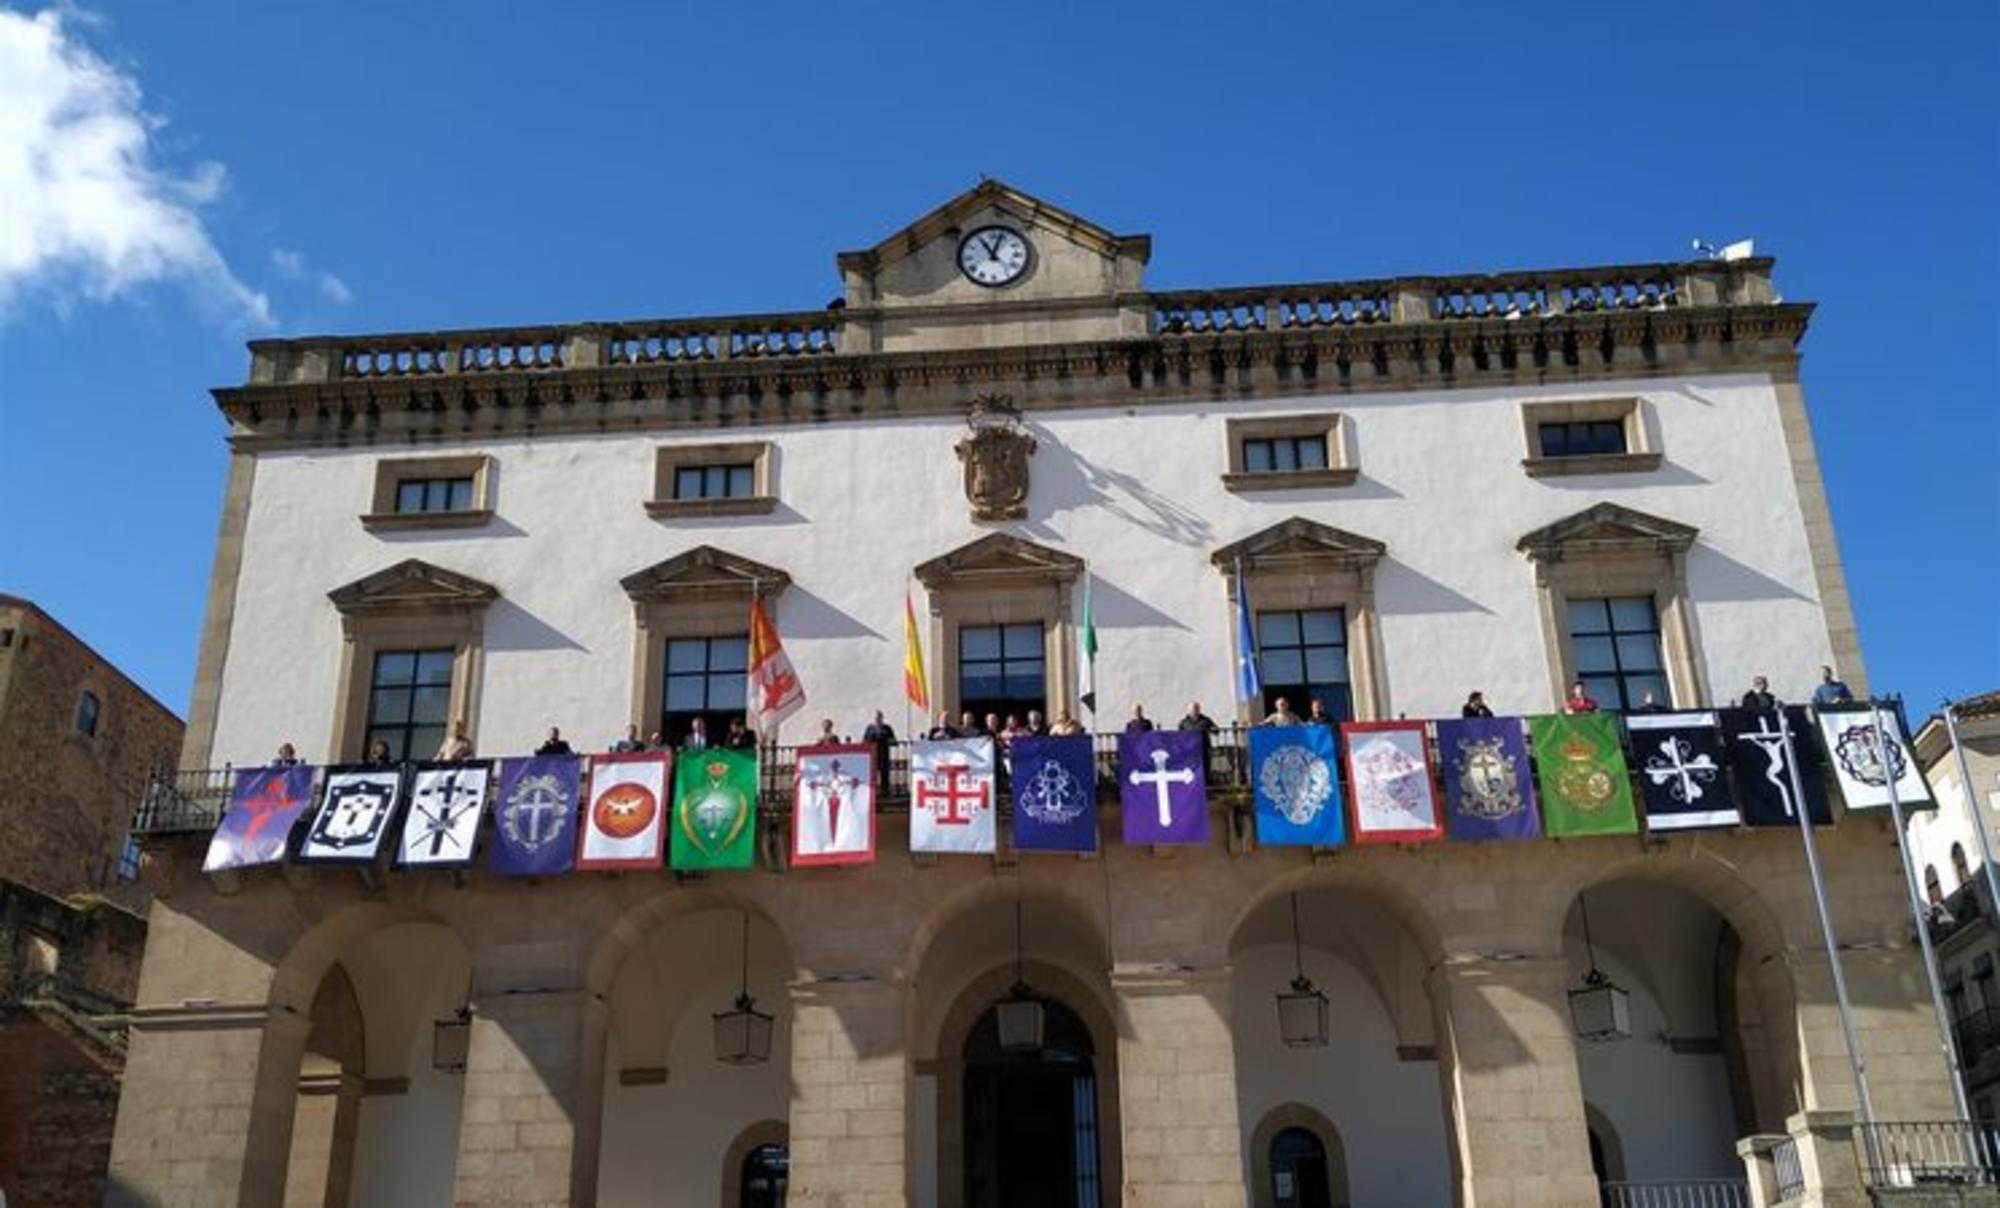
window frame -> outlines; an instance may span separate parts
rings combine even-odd
[[[90,686],[79,690],[70,721],[70,733],[79,739],[88,742],[97,742],[101,732],[104,716],[104,701],[102,696]],[[89,725],[84,724],[87,709]]]
[[[1639,396],[1608,398],[1528,401],[1520,405],[1526,452],[1521,464],[1529,477],[1556,477],[1586,474],[1645,472],[1658,469],[1664,458],[1654,442],[1645,406]],[[1603,423],[1614,422],[1621,426],[1625,447],[1622,452],[1552,453],[1543,446],[1543,426]]]
[[[493,518],[493,459],[483,454],[378,459],[370,510],[359,518],[365,530],[376,533],[427,529],[480,527]],[[432,483],[471,479],[469,507],[460,509],[401,511],[397,509],[404,483]]]
[[[708,742],[720,745],[731,717],[742,718],[748,728],[751,724],[748,706],[749,634],[746,626],[736,632],[670,633],[663,636],[663,668],[657,689],[657,704],[651,725],[642,728],[648,734],[656,728],[678,746],[688,732],[672,724],[672,719],[701,717],[706,725]],[[703,707],[691,710],[671,709],[671,684],[676,679],[698,678],[702,683]],[[699,672],[675,672],[673,665],[673,649],[675,643],[697,643],[703,644],[703,666]],[[717,670],[714,661],[715,642],[740,641],[744,649],[743,667],[738,671]],[[732,708],[718,708],[712,694],[715,679],[732,675],[743,681],[744,693]]]
[[[375,650],[370,660],[368,694],[362,733],[362,749],[365,753],[380,732],[401,732],[402,759],[411,761],[428,759],[451,731],[450,705],[456,650],[448,646],[406,648],[386,647]],[[419,725],[415,720],[416,695],[422,688],[445,689],[445,716],[435,725]],[[382,723],[377,716],[378,699],[383,692],[407,692],[409,699],[402,722],[391,724]],[[411,677],[406,684],[385,683],[382,678],[384,660],[393,656],[410,658]],[[446,674],[441,682],[424,678],[428,655],[432,666],[441,654]],[[436,741],[428,746],[414,741],[419,731],[437,730]]]
[[[1576,643],[1583,638],[1605,638],[1611,642],[1612,670],[1585,670],[1579,664],[1572,668],[1573,679],[1585,681],[1587,691],[1603,710],[1623,714],[1636,710],[1644,699],[1631,699],[1632,680],[1647,678],[1657,680],[1660,686],[1660,705],[1666,706],[1672,700],[1672,690],[1666,662],[1665,634],[1660,601],[1650,593],[1605,596],[1571,595],[1564,600],[1564,619],[1572,660],[1576,659]],[[1650,637],[1653,643],[1655,667],[1635,670],[1625,670],[1620,640],[1627,637]],[[1650,615],[1650,629],[1620,629],[1616,603],[1644,601]],[[1606,629],[1579,633],[1574,617],[1576,605],[1593,602],[1602,606]],[[1608,680],[1614,683],[1618,698],[1615,703],[1590,690],[1591,681]]]
[[[1268,714],[1275,706],[1275,696],[1286,695],[1295,713],[1305,717],[1319,687],[1337,687],[1343,695],[1338,700],[1319,698],[1335,721],[1354,720],[1355,692],[1353,662],[1350,649],[1352,637],[1347,607],[1337,603],[1323,603],[1273,608],[1263,606],[1253,590],[1254,627],[1263,710]],[[1323,685],[1316,682],[1310,671],[1310,651],[1338,649],[1344,678]],[[1288,691],[1281,693],[1275,685],[1268,655],[1274,650],[1298,653],[1301,678],[1281,685]],[[1338,643],[1308,641],[1305,630],[1305,617],[1314,613],[1332,614],[1336,618],[1340,637]],[[1300,637],[1296,644],[1274,644],[1266,639],[1265,626],[1267,617],[1295,617]]]
[[[1004,717],[1010,712],[1024,718],[1029,710],[1039,710],[1049,717],[1050,688],[1052,680],[1048,656],[1049,625],[1039,616],[1008,621],[963,622],[954,627],[954,677],[959,687],[955,712],[972,711],[979,714],[994,712]],[[1039,664],[1042,684],[1039,696],[1014,698],[1007,694],[1009,664]],[[996,668],[1001,688],[999,695],[978,697],[980,708],[971,703],[965,688],[967,664]],[[968,660],[965,649],[967,634],[984,630],[993,630],[996,640],[996,653],[993,657]],[[1008,630],[1024,630],[1030,626],[1039,631],[1037,647],[1033,655],[1009,655]],[[1000,707],[992,707],[995,701],[1001,702]]]
[[[1348,426],[1340,413],[1321,413],[1227,419],[1224,424],[1227,470],[1221,478],[1225,489],[1238,494],[1316,488],[1347,487],[1357,482],[1359,476],[1347,437]],[[1250,468],[1249,447],[1254,443],[1272,443],[1274,458],[1277,441],[1317,440],[1323,443],[1326,463],[1323,467],[1255,470]]]
[[[392,650],[452,649],[453,661],[446,726],[464,720],[468,735],[477,741],[479,685],[482,679],[485,613],[499,591],[478,580],[412,558],[327,593],[340,615],[343,643],[329,751],[334,762],[355,762],[365,755],[376,652]]]
[[[653,494],[643,505],[649,516],[663,520],[698,517],[769,514],[777,510],[776,449],[771,441],[741,441],[663,445],[656,448]],[[735,470],[747,466],[750,470],[750,492],[743,495],[680,497],[677,492],[681,470]]]

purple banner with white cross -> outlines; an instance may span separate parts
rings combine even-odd
[[[1153,731],[1121,734],[1119,741],[1118,778],[1121,796],[1124,841],[1129,844],[1206,844],[1210,837],[1201,735],[1193,731]]]

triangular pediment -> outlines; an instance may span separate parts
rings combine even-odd
[[[329,599],[341,613],[412,611],[441,608],[482,608],[500,596],[498,589],[479,580],[418,559],[408,559],[328,592]]]
[[[864,250],[840,253],[841,268],[878,269],[943,238],[955,239],[958,232],[995,214],[1027,227],[1058,236],[1106,257],[1135,252],[1142,264],[1150,252],[1149,236],[1122,236],[1061,207],[998,180],[985,179]]]
[[[786,572],[709,545],[702,545],[622,578],[621,585],[634,600],[706,598],[725,596],[770,597],[783,592],[791,580]]]
[[[1232,572],[1239,566],[1250,571],[1293,569],[1356,569],[1375,565],[1387,551],[1383,542],[1302,517],[1293,517],[1216,550],[1211,561],[1225,572]]]
[[[1076,556],[1005,533],[993,533],[915,567],[915,577],[928,588],[1027,581],[1071,582],[1085,569],[1085,562]]]
[[[1589,557],[1685,553],[1698,535],[1698,528],[1610,503],[1601,503],[1528,533],[1519,540],[1516,547],[1535,561],[1552,561]]]

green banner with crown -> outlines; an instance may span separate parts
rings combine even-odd
[[[748,869],[753,866],[759,764],[755,754],[718,748],[683,752],[675,767],[675,793],[669,865],[679,870]]]
[[[1528,720],[1545,833],[1552,837],[1563,837],[1636,833],[1638,826],[1632,791],[1615,716],[1602,713],[1541,715]]]

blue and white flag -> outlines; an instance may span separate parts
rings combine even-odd
[[[495,875],[552,876],[571,871],[578,844],[576,820],[581,759],[571,755],[510,758],[502,761],[494,807],[494,841],[486,868]]]
[[[1092,738],[1086,735],[1043,737],[1019,737],[1012,740],[1010,761],[1013,810],[1012,830],[1015,849],[1025,851],[1089,852],[1098,850],[1097,798]]]
[[[1269,845],[1337,846],[1345,842],[1345,824],[1332,729],[1323,725],[1255,726],[1249,732],[1249,753],[1258,843]]]
[[[1257,659],[1257,652],[1249,603],[1247,597],[1247,585],[1239,565],[1236,576],[1237,597],[1237,690],[1239,699],[1261,704],[1261,683]]]
[[[320,806],[296,853],[300,862],[369,863],[378,858],[402,797],[403,772],[400,767],[354,766],[327,768]]]

